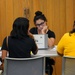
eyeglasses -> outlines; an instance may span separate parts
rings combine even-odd
[[[38,26],[43,25],[45,23],[43,22],[39,23],[41,24],[35,24]]]

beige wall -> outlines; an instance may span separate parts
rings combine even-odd
[[[2,39],[3,40],[5,36],[9,35],[10,32],[12,28],[12,24],[14,19],[20,16],[25,16],[24,13],[24,9],[27,8],[29,9],[29,16],[30,24],[30,28],[34,26],[33,20],[35,11],[40,10],[45,14],[48,20],[48,24],[49,28],[55,32],[56,36],[56,44],[57,44],[63,34],[68,31],[71,30],[73,22],[75,17],[74,12],[75,14],[75,7],[74,9],[75,5],[74,7],[75,1],[73,0],[0,0],[0,47],[2,43]]]
[[[75,13],[74,15],[75,11],[75,0],[0,0],[0,47],[2,44],[2,42],[5,36],[9,35],[12,28],[12,24],[14,19],[20,16],[25,16],[24,14],[24,10],[25,8],[29,9],[29,16],[30,24],[30,28],[34,26],[33,20],[35,11],[39,10],[43,12],[46,16],[48,20],[48,24],[49,28],[55,32],[56,36],[56,40],[55,44],[57,44],[63,34],[68,31],[71,30],[73,23],[73,22],[75,19]],[[59,57],[60,58],[55,58],[56,62],[56,64],[57,65],[53,66],[57,68],[55,69],[53,75],[61,75],[61,58]],[[60,68],[57,67],[60,66]]]

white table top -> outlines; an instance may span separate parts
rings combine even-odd
[[[55,56],[59,56],[57,53],[56,49],[56,45],[54,48],[50,49],[50,48],[46,50],[38,50],[38,53],[35,55],[41,55],[47,57],[53,56],[51,57]]]
[[[55,56],[59,56],[57,53],[56,49],[56,45],[54,48],[50,49],[50,48],[46,50],[38,50],[38,53],[35,55],[39,55],[47,57],[53,56],[51,57]],[[1,50],[0,52],[0,58],[1,56]]]

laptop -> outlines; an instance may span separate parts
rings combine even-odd
[[[35,34],[33,35],[36,43],[38,47],[38,49],[42,50],[47,49],[48,49],[48,34]]]

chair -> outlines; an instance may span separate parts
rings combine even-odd
[[[63,57],[62,60],[62,75],[75,75],[75,57]]]
[[[31,58],[10,58],[6,57],[4,63],[4,74],[2,75],[45,75],[45,68],[44,57],[40,56],[35,56]]]

